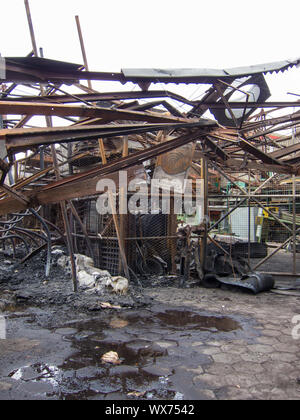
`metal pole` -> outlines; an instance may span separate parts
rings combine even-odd
[[[29,0],[24,0],[27,16],[27,17],[29,28],[32,43],[33,51],[35,56],[38,57],[38,51],[35,38],[34,30],[32,22],[31,13],[30,11]]]
[[[76,15],[75,18],[77,26],[77,29],[81,47],[82,55],[84,63],[84,68],[85,66],[86,71],[89,71],[89,68],[86,54],[83,37],[80,23],[79,16]],[[91,80],[87,80],[89,89],[92,89],[92,85]]]
[[[293,182],[292,186],[293,198],[293,274],[296,274],[296,209],[295,190],[295,175],[293,175]]]
[[[116,232],[120,251],[121,260],[123,265],[123,269],[126,277],[130,280],[130,276],[127,261],[125,252],[120,231],[120,228],[116,212],[116,210],[113,198],[112,192],[108,189],[108,196],[111,209]],[[99,150],[101,155],[102,163],[104,166],[107,162],[103,141],[102,137],[98,139],[99,146]]]
[[[204,218],[205,216],[204,231],[202,240],[201,253],[201,260],[202,270],[204,270],[206,261],[207,244],[208,228],[208,176],[208,172],[207,161],[203,158],[202,157],[201,164],[201,176],[204,181]]]
[[[250,199],[248,199],[248,264],[250,267],[250,255],[251,251],[250,247],[251,237],[251,206]],[[250,186],[250,171],[248,171],[248,192],[250,198],[251,187]]]
[[[75,293],[78,289],[76,268],[72,243],[72,237],[68,220],[65,202],[60,202],[60,205],[63,219],[67,238],[68,249],[69,251],[71,263],[73,284]],[[38,52],[36,43],[30,10],[29,4],[28,0],[24,0],[28,21],[34,54],[36,56],[38,56]],[[60,179],[60,174],[59,165],[58,165],[56,152],[54,144],[52,144],[51,147],[54,168],[57,180]],[[48,127],[52,127],[52,120],[50,116],[46,116],[46,123]],[[42,85],[40,85],[41,94],[44,95],[44,89]],[[43,53],[41,50],[41,54]]]
[[[281,249],[294,237],[292,236],[290,236],[286,241],[276,248],[273,252],[268,255],[255,266],[252,270],[254,271],[260,266],[266,262],[268,260]]]

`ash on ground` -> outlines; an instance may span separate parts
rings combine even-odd
[[[64,247],[53,247],[51,255],[51,268],[49,278],[45,274],[47,254],[45,250],[24,263],[17,259],[12,257],[10,250],[0,252],[0,310],[4,310],[14,305],[26,305],[42,307],[59,305],[60,309],[80,311],[96,311],[125,308],[136,308],[146,306],[151,303],[151,299],[144,295],[142,283],[135,278],[126,285],[126,279],[119,277],[113,277],[106,271],[97,269],[91,265],[91,259],[77,254],[76,260],[79,288],[78,292],[74,294],[69,258]]]

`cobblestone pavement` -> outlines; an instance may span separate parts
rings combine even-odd
[[[208,289],[194,288],[181,290],[175,289],[161,289],[153,291],[149,294],[162,303],[171,303],[175,305],[183,305],[209,311],[227,316],[236,315],[242,315],[253,318],[257,323],[255,329],[259,331],[259,335],[252,338],[250,344],[248,339],[214,340],[203,343],[194,343],[198,351],[209,356],[212,363],[205,366],[193,376],[193,382],[195,386],[204,387],[207,398],[212,399],[300,399],[300,393],[300,351],[300,331],[298,340],[292,337],[292,330],[297,325],[292,323],[292,319],[295,315],[300,314],[300,298],[293,296],[281,296],[271,292],[255,296],[248,294]],[[300,324],[300,315],[297,323]]]

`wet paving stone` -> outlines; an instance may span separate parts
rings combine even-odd
[[[216,399],[228,396],[233,399],[241,395],[247,395],[246,387],[254,389],[257,383],[268,380],[267,370],[272,368],[272,364],[281,363],[283,372],[290,363],[297,363],[297,356],[291,351],[279,352],[284,349],[275,337],[263,334],[263,329],[256,329],[256,323],[249,317],[214,314],[206,311],[167,305],[154,306],[149,310],[127,310],[118,315],[108,311],[93,319],[68,322],[65,326],[60,323],[60,328],[53,328],[48,332],[54,339],[68,347],[69,354],[59,363],[47,362],[47,352],[43,352],[39,363],[28,363],[11,371],[11,378],[0,377],[0,396],[13,390],[4,388],[6,380],[14,380],[17,385],[13,387],[14,394],[22,395],[24,399],[32,397],[50,399],[154,399]],[[102,355],[110,351],[117,352],[120,361],[119,365],[103,364],[101,360]],[[280,362],[277,354],[283,354],[283,358]],[[276,352],[274,341],[279,346]],[[289,380],[297,381],[292,376]]]

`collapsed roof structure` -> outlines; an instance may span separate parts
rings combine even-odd
[[[237,188],[241,200],[258,200],[254,197],[272,180],[282,181],[300,175],[300,143],[297,137],[300,113],[284,114],[284,108],[300,107],[300,102],[268,101],[271,94],[263,75],[286,71],[300,64],[300,59],[229,69],[124,69],[116,73],[88,71],[89,66],[46,59],[38,56],[37,50],[25,57],[10,57],[2,59],[2,89],[0,95],[1,128],[0,133],[0,158],[1,181],[0,214],[3,226],[1,240],[14,242],[32,240],[38,243],[34,251],[28,249],[28,255],[49,243],[53,231],[67,239],[70,253],[74,253],[74,237],[85,237],[92,255],[91,239],[99,241],[99,231],[91,236],[84,214],[78,211],[79,200],[100,195],[96,187],[101,178],[116,179],[119,171],[127,169],[129,180],[148,169],[151,177],[159,156],[166,156],[188,144],[194,144],[191,159],[186,167],[183,161],[174,172],[174,155],[162,165],[164,172],[172,176],[191,168],[188,176],[206,178],[203,169],[208,164],[208,176],[221,176]],[[128,233],[124,233],[124,220],[113,217],[114,230],[121,263],[120,272],[128,272],[128,254],[125,250]],[[185,84],[208,85],[205,93],[200,100],[191,100],[167,89],[169,84]],[[134,84],[138,89],[107,92],[99,92],[92,88],[91,81],[104,81]],[[41,232],[31,232],[24,227],[18,227],[17,223],[28,214],[34,214],[42,224],[46,240],[40,245]],[[51,219],[49,206],[60,205],[62,225]],[[48,127],[34,127],[29,124],[33,116],[45,116]],[[24,86],[36,95],[21,95],[14,93],[17,86]],[[277,134],[292,127],[296,134],[289,145],[289,136]],[[67,123],[63,126],[53,126],[52,117],[60,117]],[[168,239],[173,239],[177,229],[167,229],[162,234]],[[79,233],[71,229],[70,216],[78,225]],[[271,112],[282,110],[282,116],[272,117]],[[204,117],[208,109],[215,119]],[[267,212],[277,218],[264,204],[260,203]],[[293,233],[294,240],[297,232],[295,219]],[[242,180],[247,185],[246,189],[237,183]],[[158,83],[165,88],[159,90],[154,87]],[[76,290],[76,272],[72,273]],[[131,231],[131,240],[136,236],[136,231]],[[82,81],[89,81],[89,86],[82,85]],[[210,233],[206,230],[205,242]],[[44,209],[40,214],[35,210]],[[296,191],[292,197],[296,201]]]

